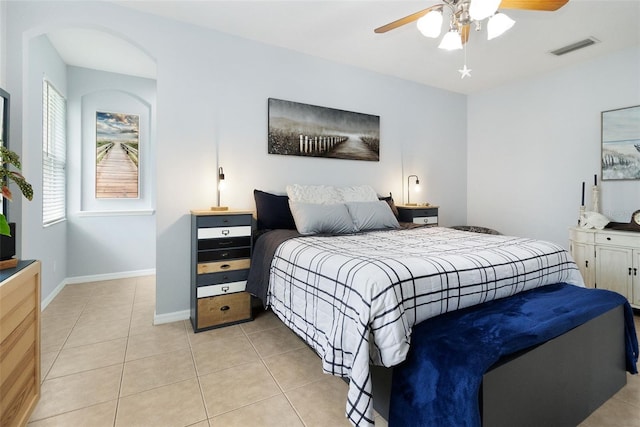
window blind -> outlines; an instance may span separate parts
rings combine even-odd
[[[65,219],[66,215],[66,186],[65,179],[66,157],[66,100],[48,81],[44,80],[43,85],[43,226]]]

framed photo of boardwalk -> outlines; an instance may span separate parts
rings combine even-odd
[[[379,161],[380,120],[379,116],[305,104],[295,102],[268,98],[268,153],[272,154],[373,161]]]
[[[602,112],[602,180],[640,180],[640,106],[635,106]]]
[[[140,122],[139,115],[131,114],[96,111],[96,198],[139,198],[139,126]]]

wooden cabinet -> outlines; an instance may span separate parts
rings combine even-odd
[[[252,320],[251,307],[251,297],[245,290],[250,264],[252,245],[252,211],[191,211],[191,238],[192,242],[191,259],[191,322],[195,332],[245,321]]]
[[[584,280],[586,287],[595,288],[595,230],[590,230],[578,228],[570,228],[570,251],[575,261],[578,266]]]
[[[606,229],[602,230],[571,228],[570,233],[571,253],[579,267],[587,284],[597,288],[607,289],[618,292],[626,297],[632,306],[640,309],[640,233],[634,232],[610,230]]]
[[[39,261],[20,261],[16,267],[0,271],[0,426],[25,426],[40,397],[41,380],[40,375],[40,275],[41,267]]]
[[[399,221],[404,222],[412,222],[418,224],[424,224],[432,226],[438,226],[438,206],[414,206],[398,205],[397,207],[399,215]]]

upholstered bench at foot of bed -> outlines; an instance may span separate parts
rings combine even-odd
[[[634,330],[625,329],[625,319],[631,310],[623,297],[608,291],[588,290],[567,285],[551,285],[546,287],[442,316],[428,320],[414,327],[412,346],[406,361],[396,368],[393,387],[391,369],[372,367],[374,408],[394,426],[428,425],[505,426],[555,426],[576,425],[626,384],[625,369],[636,372],[637,342]],[[573,309],[566,299],[572,299],[587,309]],[[402,414],[411,414],[410,419]],[[633,339],[628,343],[630,333]]]

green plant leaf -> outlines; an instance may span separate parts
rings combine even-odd
[[[10,236],[10,229],[7,221],[5,216],[2,214],[0,214],[0,235],[3,235]]]

